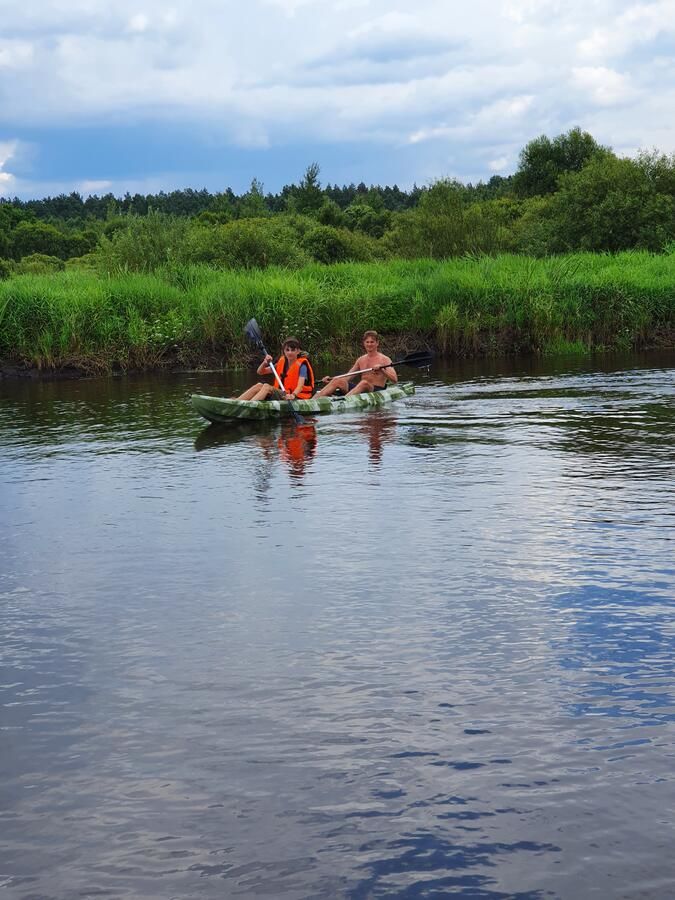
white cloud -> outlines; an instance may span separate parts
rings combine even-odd
[[[12,173],[5,171],[5,167],[8,162],[15,157],[18,148],[19,142],[15,140],[10,141],[0,142],[0,189],[6,189],[12,186],[15,181],[15,177]]]
[[[614,70],[603,67],[579,67],[572,70],[573,80],[576,86],[588,94],[592,101],[599,106],[609,106],[625,104],[632,99],[635,92],[630,82],[629,78]]]
[[[521,24],[536,20],[543,16],[550,18],[560,12],[562,4],[556,0],[510,0],[504,4],[504,10],[506,17],[519,24]]]
[[[142,13],[137,13],[131,17],[128,23],[128,30],[131,32],[142,33],[148,30],[150,23],[148,16]]]
[[[675,37],[675,0],[659,0],[659,2],[632,4],[620,15],[609,18],[591,32],[588,37],[584,37],[578,42],[577,49],[580,56],[590,61],[600,62],[609,58],[625,55],[635,47],[654,41],[662,36]]]
[[[264,4],[280,9],[288,18],[293,18],[299,10],[304,8],[322,4],[322,0],[262,0]]]
[[[535,98],[531,96],[521,96],[519,97],[503,98],[480,109],[474,114],[469,115],[465,120],[453,125],[446,124],[436,127],[419,129],[411,134],[408,139],[410,143],[414,144],[433,139],[465,139],[470,135],[474,136],[487,130],[497,135],[506,123],[523,117],[531,107]]]
[[[113,182],[110,180],[100,179],[102,180],[86,180],[81,182],[76,186],[76,190],[80,193],[85,196],[93,194],[99,194],[107,192],[112,188]]]
[[[11,140],[9,141],[0,142],[0,169],[3,169],[8,161],[12,159],[16,154],[19,144],[18,140]]]
[[[32,43],[20,40],[11,40],[7,41],[0,41],[0,69],[23,69],[29,67],[33,61],[34,57],[34,49]]]
[[[500,172],[505,170],[509,163],[508,157],[504,156],[488,161],[488,168],[493,172]]]

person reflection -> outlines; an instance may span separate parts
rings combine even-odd
[[[317,438],[316,427],[312,424],[306,422],[300,425],[290,421],[282,424],[280,433],[277,441],[277,445],[280,457],[287,465],[291,478],[300,480],[304,475],[307,467],[316,454],[317,446]]]
[[[316,454],[317,442],[316,427],[310,423],[299,425],[290,420],[281,424],[277,436],[270,432],[264,432],[257,435],[256,440],[261,450],[265,464],[261,469],[269,472],[271,466],[278,456],[288,468],[290,476],[295,479],[302,479],[308,465]],[[266,485],[270,482],[267,478]]]
[[[365,415],[358,429],[366,435],[368,442],[368,457],[373,466],[377,466],[382,462],[383,445],[394,433],[396,426],[396,418],[390,414],[378,412],[372,412]]]

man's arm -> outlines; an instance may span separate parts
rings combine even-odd
[[[393,366],[391,366],[391,359],[388,357],[384,357],[387,359],[387,363],[383,364],[380,369],[387,379],[394,383],[398,383],[398,374]]]

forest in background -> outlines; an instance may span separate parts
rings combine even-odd
[[[632,249],[671,253],[675,236],[675,156],[647,150],[632,158],[621,158],[577,127],[552,139],[542,135],[523,147],[515,174],[469,185],[443,178],[427,186],[403,190],[398,187],[321,185],[319,164],[309,165],[300,181],[272,195],[254,178],[248,191],[238,196],[229,188],[220,193],[188,189],[150,195],[84,196],[74,193],[37,200],[0,199],[0,277],[55,272],[78,267],[103,274],[155,271],[166,264],[205,264],[218,269],[248,269],[279,265],[295,270],[308,264],[428,258],[438,260],[473,255],[508,253],[539,257],[578,252],[620,252]]]

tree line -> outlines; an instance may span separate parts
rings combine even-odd
[[[298,184],[287,185],[277,194],[267,193],[255,177],[245,194],[187,189],[149,195],[85,197],[75,193],[37,200],[0,199],[0,276],[16,272],[51,271],[68,266],[92,268],[101,271],[151,271],[168,263],[202,263],[220,268],[299,267],[311,262],[371,261],[381,259],[450,258],[464,255],[510,253],[541,257],[579,251],[614,252],[635,249],[671,253],[675,242],[675,156],[647,150],[632,158],[622,158],[577,127],[552,139],[542,134],[522,149],[515,174],[470,185],[449,178],[405,191],[396,186],[321,185],[319,164],[310,164]]]

